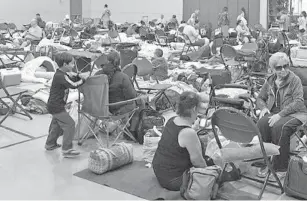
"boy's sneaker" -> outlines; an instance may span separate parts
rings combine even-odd
[[[62,150],[63,157],[66,158],[73,158],[80,155],[80,152],[76,150],[72,149],[68,149],[70,150],[64,150],[66,151]]]
[[[56,149],[61,147],[61,145],[59,144],[55,144],[57,145],[49,146],[45,145],[45,149],[48,151],[52,151]]]

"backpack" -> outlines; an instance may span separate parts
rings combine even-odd
[[[151,108],[144,108],[146,109],[142,109],[139,114],[139,122],[137,128],[137,134],[136,138],[139,143],[142,144],[143,144],[144,140],[144,136],[148,130],[153,128],[154,126],[159,127],[163,127],[165,122],[165,118],[157,111]]]
[[[220,176],[220,175],[222,171],[220,167],[215,165],[213,166],[209,166],[205,168],[195,168],[193,166],[190,170],[186,171],[183,175],[183,183],[180,189],[181,196],[188,200],[208,200],[215,199],[217,194],[219,185],[218,184]]]

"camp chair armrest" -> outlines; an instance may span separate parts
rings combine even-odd
[[[214,97],[212,97],[212,101],[221,103],[225,104],[229,104],[238,106],[242,106],[244,104],[244,100],[240,99],[230,98]]]
[[[223,84],[215,86],[215,89],[230,88],[245,89],[246,89],[247,91],[248,87],[247,85],[233,84]]]
[[[135,91],[139,94],[147,95],[146,94],[148,93],[146,91],[138,90]]]
[[[144,95],[141,95],[133,99],[125,100],[127,101],[122,101],[114,103],[110,103],[106,105],[108,106],[115,106],[127,104],[132,102],[148,97]]]

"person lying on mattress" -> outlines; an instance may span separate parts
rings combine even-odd
[[[103,66],[101,70],[100,70],[94,75],[104,74],[108,76],[109,86],[109,103],[114,103],[136,98],[137,97],[137,93],[129,76],[121,71],[120,66],[120,56],[117,52],[113,51],[107,55],[107,61],[108,63]],[[118,114],[123,114],[132,110],[136,107],[136,102],[130,102],[130,103],[123,105],[109,107],[109,112],[115,115]],[[131,121],[130,130],[131,132],[135,131],[138,118],[138,113],[137,111]]]
[[[203,157],[201,143],[196,131],[199,126],[199,121],[197,118],[200,108],[201,102],[203,101],[199,95],[193,92],[183,92],[180,96],[178,104],[177,115],[169,120],[166,125],[154,156],[153,163],[152,163],[154,172],[161,186],[172,191],[179,191],[182,184],[184,172],[192,167],[203,168],[214,164],[213,163],[208,156]]]
[[[290,138],[296,131],[298,127],[307,122],[307,110],[304,104],[304,96],[303,87],[300,78],[291,71],[289,69],[290,62],[288,57],[285,53],[279,52],[272,55],[269,61],[270,67],[273,73],[266,81],[261,90],[257,99],[257,107],[261,110],[260,119],[258,122],[258,127],[264,142],[272,143],[280,146],[280,155],[274,157],[272,162],[273,168],[276,172],[278,177],[283,178],[287,171],[290,155]],[[259,171],[258,176],[261,177],[266,177],[268,170],[266,168]],[[269,180],[274,182],[275,180],[271,173]]]

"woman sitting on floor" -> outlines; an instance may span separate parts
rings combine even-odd
[[[103,66],[102,69],[95,74],[96,75],[104,74],[108,76],[109,86],[109,103],[114,103],[128,100],[133,99],[137,97],[137,93],[135,89],[129,76],[122,72],[120,68],[120,57],[117,52],[113,51],[107,55],[107,61],[108,63]],[[133,110],[136,106],[136,101],[127,104],[109,107],[109,111],[114,115],[120,114],[124,114],[128,112]],[[134,127],[137,122],[138,118],[136,117],[139,116],[135,113],[134,117],[133,117],[131,122],[130,131],[135,131]]]
[[[201,143],[196,131],[198,125],[195,123],[202,100],[201,100],[200,96],[192,92],[183,92],[180,97],[178,105],[177,116],[170,119],[165,126],[162,137],[158,145],[153,161],[153,166],[154,172],[161,186],[172,191],[179,191],[183,180],[183,173],[191,168],[192,166],[202,168],[213,164],[212,160],[209,163],[209,158],[204,159],[202,151]]]

